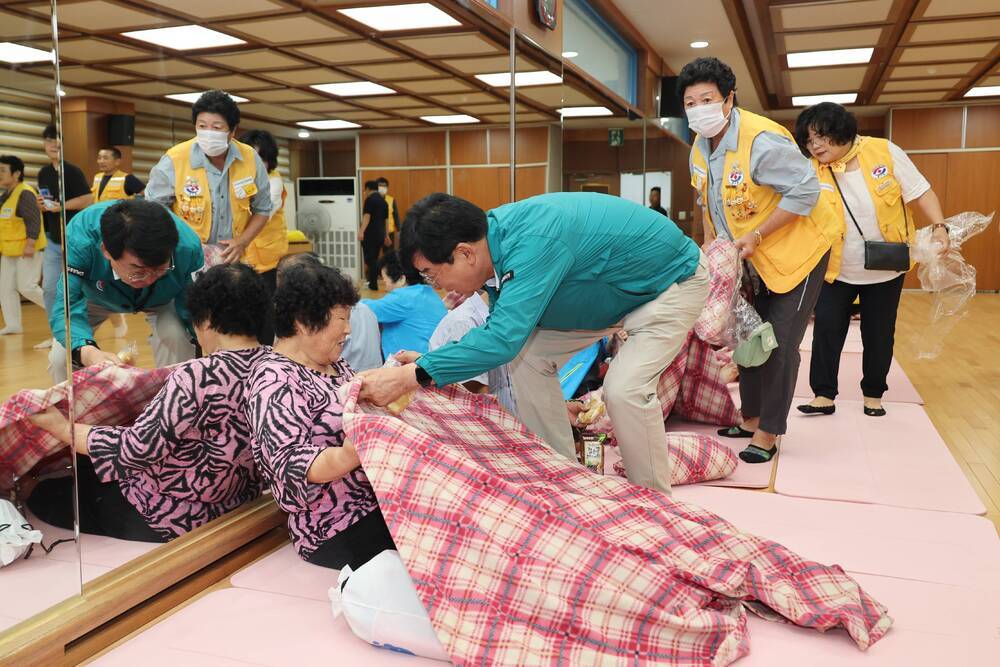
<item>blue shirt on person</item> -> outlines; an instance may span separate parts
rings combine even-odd
[[[381,343],[384,358],[388,359],[392,354],[404,350],[427,353],[429,341],[434,331],[447,312],[442,300],[430,285],[418,284],[395,289],[379,299],[366,299],[361,302],[370,308],[375,315],[382,329]]]

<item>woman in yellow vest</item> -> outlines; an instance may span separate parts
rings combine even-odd
[[[0,160],[0,306],[4,320],[4,326],[0,331],[0,335],[22,334],[20,295],[44,309],[43,291],[39,285],[42,268],[42,251],[46,244],[45,235],[42,231],[41,213],[37,203],[37,193],[23,180],[24,166],[22,159],[11,155],[1,155]]]
[[[914,218],[909,204],[914,203],[931,222],[933,238],[945,253],[950,243],[938,196],[901,148],[884,139],[858,135],[855,116],[839,104],[826,102],[808,108],[797,118],[795,137],[803,153],[811,156],[819,177],[822,199],[830,201],[837,213],[837,233],[831,253],[830,267],[816,307],[809,381],[815,397],[811,403],[797,406],[802,413],[833,415],[838,388],[839,361],[849,327],[853,302],[859,298],[863,347],[863,377],[864,415],[885,416],[881,401],[893,353],[896,316],[906,270],[912,266],[905,251],[897,270],[886,270],[873,255],[866,260],[866,242],[910,243],[914,238]]]
[[[790,133],[781,125],[737,106],[735,96],[736,81],[731,69],[716,58],[700,58],[686,65],[679,75],[677,91],[685,106],[690,128],[697,133],[692,145],[690,163],[692,184],[698,194],[707,240],[717,236],[734,240],[754,287],[754,306],[765,322],[771,323],[777,346],[762,365],[740,367],[741,411],[745,420],[740,426],[719,431],[721,436],[751,439],[740,457],[749,464],[770,461],[776,450],[778,436],[785,433],[800,361],[799,347],[823,282],[835,227],[830,204],[819,199],[819,184],[813,167],[799,151]]]
[[[146,198],[159,202],[170,208],[197,233],[203,244],[225,246],[220,258],[227,264],[244,260],[261,273],[274,269],[283,252],[266,238],[258,242],[258,236],[269,220],[272,208],[267,169],[253,148],[234,139],[240,119],[239,107],[224,91],[214,90],[202,94],[192,107],[192,118],[196,132],[196,137],[172,147],[151,170],[145,193]]]
[[[122,155],[119,149],[115,147],[99,149],[97,156],[97,163],[99,171],[94,175],[91,191],[95,202],[113,200],[130,199],[143,192],[145,186],[137,177],[120,169]]]

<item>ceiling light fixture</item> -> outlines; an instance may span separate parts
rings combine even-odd
[[[562,82],[562,77],[551,72],[542,70],[544,71],[518,72],[515,76],[515,85],[519,87],[523,87],[556,84]],[[509,72],[498,72],[500,73],[482,74],[476,74],[476,78],[491,86],[498,87],[509,87],[511,78]]]
[[[580,54],[576,51],[565,51],[563,52],[562,53],[562,57],[571,59],[576,57]]]
[[[297,136],[300,138],[305,139],[310,137],[311,136],[309,131],[304,129],[300,130],[299,129]]]
[[[320,91],[335,95],[339,97],[364,96],[396,94],[396,90],[368,81],[355,81],[351,82],[321,84],[311,85],[310,87]]]
[[[421,116],[420,118],[425,121],[436,124],[460,124],[479,123],[480,121],[476,118],[468,115],[460,114],[454,115],[443,115]]]
[[[174,100],[193,104],[200,98],[203,92],[195,92],[191,93],[178,93],[165,95],[165,97]],[[235,103],[241,103],[248,102],[248,99],[235,95],[226,93]]]
[[[840,104],[853,104],[857,98],[857,93],[840,93],[838,94],[826,94],[798,96],[793,96],[792,100],[793,106],[811,106],[823,102],[832,102]]]
[[[873,48],[856,48],[854,49],[844,49],[789,53],[786,57],[789,68],[815,67],[852,64],[865,64],[870,61],[873,53]]]
[[[296,123],[298,125],[317,130],[329,130],[344,129],[361,128],[359,124],[337,119],[330,119],[328,120],[321,120],[303,121]]]
[[[67,93],[66,92],[66,91],[60,88],[58,91],[58,95],[61,97],[65,97]]]
[[[1000,86],[978,86],[970,89],[963,97],[981,97],[1000,96]]]
[[[709,41],[694,41],[690,43],[690,47],[697,49],[705,48],[709,46]]]
[[[0,61],[13,64],[50,61],[54,61],[54,56],[52,51],[47,51],[10,42],[0,42]]]
[[[430,28],[451,27],[462,25],[459,21],[437,7],[428,3],[409,4],[373,7],[366,7],[337,10],[341,14],[381,32]]]
[[[562,118],[585,117],[608,116],[612,116],[613,112],[608,108],[601,106],[581,106],[577,107],[567,107],[556,109]]]
[[[244,40],[231,36],[221,32],[197,25],[180,26],[125,32],[121,34],[127,37],[179,51],[193,50],[245,44]]]

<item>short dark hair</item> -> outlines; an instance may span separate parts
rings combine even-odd
[[[685,65],[678,76],[677,85],[677,96],[682,99],[686,90],[689,86],[699,83],[712,83],[716,84],[723,98],[727,97],[736,87],[736,79],[731,67],[714,57],[701,57]]]
[[[46,125],[42,132],[42,138],[45,140],[58,139],[58,133],[57,129],[55,125],[50,123],[51,124]]]
[[[179,236],[174,218],[164,206],[151,200],[136,199],[120,201],[106,209],[101,217],[101,231],[103,244],[113,259],[119,259],[126,250],[134,254],[148,267],[160,267],[169,261],[175,250],[179,240]]]
[[[411,266],[405,267],[396,251],[390,250],[383,254],[377,264],[377,269],[380,273],[384,270],[389,278],[394,282],[399,280],[404,277],[409,285],[415,285],[424,283],[423,276]]]
[[[122,155],[121,151],[115,147],[104,147],[97,152],[104,150],[111,152],[115,159],[121,159]]]
[[[196,281],[187,288],[187,304],[193,323],[200,326],[207,323],[210,328],[222,334],[256,337],[262,322],[270,318],[270,305],[269,293],[263,280],[257,272],[248,265],[240,263],[216,265],[200,274]]]
[[[459,243],[472,243],[485,238],[487,230],[487,216],[482,209],[468,201],[445,193],[434,193],[416,202],[408,211],[402,227],[399,253],[405,268],[413,269],[412,256],[418,251],[434,264],[451,263],[454,250]]]
[[[376,182],[380,185],[384,185],[388,187],[389,183],[388,179],[384,177],[379,177]]]
[[[816,134],[829,140],[838,145],[843,145],[853,142],[857,134],[858,128],[854,114],[841,105],[833,102],[822,102],[807,108],[800,113],[796,121],[794,136],[796,141],[804,155],[810,156],[807,146],[810,128]]]
[[[378,182],[375,180],[369,180],[364,182],[364,186],[365,190],[376,191],[378,188]]]
[[[652,188],[651,186],[650,192],[652,192],[654,191],[658,193],[661,193],[661,187],[659,186],[653,186]]]
[[[240,138],[241,141],[257,149],[258,153],[265,165],[269,173],[278,167],[278,155],[279,151],[277,143],[273,135],[269,131],[255,129],[244,133]]]
[[[276,282],[280,282],[283,278],[285,272],[293,267],[301,264],[323,266],[322,260],[313,252],[303,252],[283,256],[278,262],[276,266]]]
[[[329,325],[331,308],[341,306],[349,308],[358,303],[359,295],[353,283],[336,269],[311,262],[303,262],[286,268],[274,294],[274,327],[276,338],[286,338],[295,335],[296,323],[309,331],[316,331]]]
[[[23,182],[24,178],[24,171],[25,167],[23,161],[19,158],[13,155],[0,155],[0,163],[8,165],[10,171],[13,176],[13,172],[19,172],[18,182]]]
[[[226,121],[230,131],[237,127],[240,121],[240,112],[237,104],[228,94],[220,90],[211,90],[202,94],[192,106],[192,122],[196,124],[198,115],[202,113],[214,113],[223,117]]]

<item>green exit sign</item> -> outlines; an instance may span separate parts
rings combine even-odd
[[[609,144],[613,147],[624,145],[624,128],[609,128]]]

